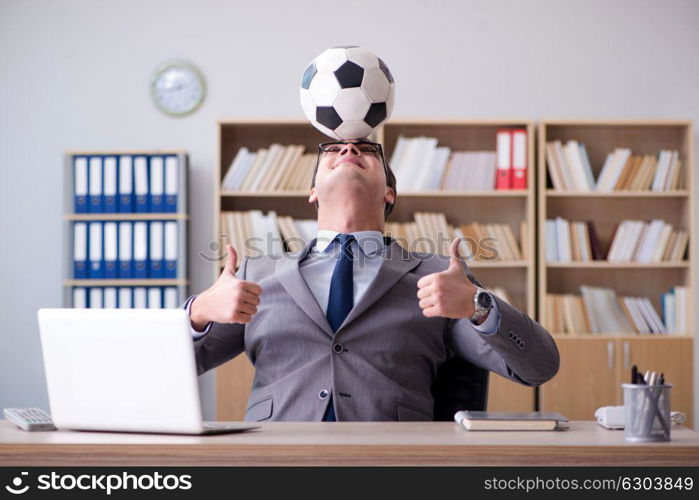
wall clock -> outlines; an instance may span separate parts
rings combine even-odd
[[[171,116],[184,116],[192,113],[201,106],[205,96],[205,83],[202,73],[192,64],[182,61],[173,61],[162,64],[156,71],[152,79],[151,88],[151,95],[155,104],[162,112]]]

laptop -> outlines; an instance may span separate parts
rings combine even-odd
[[[73,430],[157,433],[201,435],[240,432],[260,427],[242,423],[203,422],[192,339],[186,309],[149,310],[145,309],[39,309],[38,318],[51,415],[57,429]]]

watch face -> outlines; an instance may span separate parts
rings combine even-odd
[[[197,109],[203,101],[205,92],[205,87],[203,78],[198,70],[189,64],[182,62],[167,63],[159,68],[153,78],[151,89],[153,99],[156,105],[161,111],[174,116],[180,116],[188,114]]]
[[[492,298],[489,293],[485,292],[481,292],[478,296],[478,303],[479,307],[486,308],[487,308],[491,307],[492,303]]]

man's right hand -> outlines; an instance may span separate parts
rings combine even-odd
[[[190,320],[195,330],[203,331],[209,322],[226,323],[247,323],[251,321],[252,317],[257,311],[257,306],[260,302],[261,287],[257,284],[252,282],[241,280],[235,277],[235,272],[237,260],[237,253],[231,245],[227,245],[227,258],[225,266],[219,278],[214,285],[196,297],[190,306]]]

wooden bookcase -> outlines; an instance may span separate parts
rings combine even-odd
[[[63,260],[64,264],[63,299],[63,307],[73,307],[73,296],[72,291],[74,287],[173,287],[177,288],[178,304],[187,299],[189,283],[187,271],[188,251],[188,226],[189,222],[188,205],[188,154],[182,150],[126,150],[122,151],[65,151],[64,156],[64,218],[63,231],[64,249]],[[177,279],[73,279],[73,223],[80,221],[153,221],[177,221],[178,232],[177,253]],[[178,178],[179,186],[177,208],[176,212],[160,213],[74,213],[74,183],[73,160],[74,156],[118,156],[120,155],[162,155],[172,155],[178,157]]]
[[[641,369],[664,371],[668,382],[673,383],[672,409],[687,413],[688,424],[692,426],[693,344],[695,320],[693,309],[695,258],[693,249],[694,231],[694,193],[693,170],[695,166],[692,122],[679,120],[599,120],[557,119],[540,121],[538,133],[538,317],[541,322],[546,316],[545,296],[549,293],[580,293],[580,284],[613,288],[618,294],[649,297],[657,311],[661,312],[660,295],[676,285],[689,286],[687,332],[683,335],[565,334],[554,332],[561,355],[561,370],[553,380],[540,387],[540,409],[560,411],[572,420],[590,420],[599,406],[624,404],[620,384],[629,381],[631,365],[638,364]],[[596,180],[607,154],[617,147],[629,147],[633,154],[656,154],[662,149],[678,150],[682,161],[687,190],[669,192],[627,191],[605,193],[589,192],[553,191],[548,174],[546,160],[546,142],[575,140],[585,145]],[[592,220],[603,248],[608,249],[616,223],[624,219],[663,219],[677,228],[687,229],[690,234],[688,259],[682,262],[640,263],[611,263],[607,261],[551,263],[546,261],[545,221],[559,216],[571,220]]]
[[[528,233],[525,238],[531,248],[523,249],[525,257],[521,262],[469,262],[475,277],[488,287],[501,286],[507,290],[516,307],[535,318],[535,187],[534,122],[521,119],[485,120],[413,119],[391,120],[377,132],[375,139],[383,144],[389,161],[399,134],[409,137],[424,135],[438,138],[440,146],[447,146],[455,150],[496,150],[496,129],[501,128],[525,128],[528,133],[528,189],[502,192],[496,191],[450,192],[440,191],[398,192],[397,204],[389,220],[397,222],[411,221],[415,211],[442,211],[453,226],[475,221],[510,223],[519,242],[519,221],[526,220]],[[274,210],[280,215],[289,215],[295,218],[316,218],[316,209],[308,203],[308,190],[300,192],[223,192],[220,184],[239,147],[257,150],[273,143],[306,145],[306,152],[316,152],[318,144],[329,140],[305,120],[299,119],[238,119],[218,121],[218,157],[214,191],[214,238],[223,244],[220,211],[239,210]],[[239,420],[244,416],[254,370],[244,354],[218,368],[216,376],[217,418],[221,420]],[[489,406],[490,410],[534,410],[534,390],[517,384],[491,373]],[[220,273],[221,261],[212,266],[212,279],[217,279]]]

